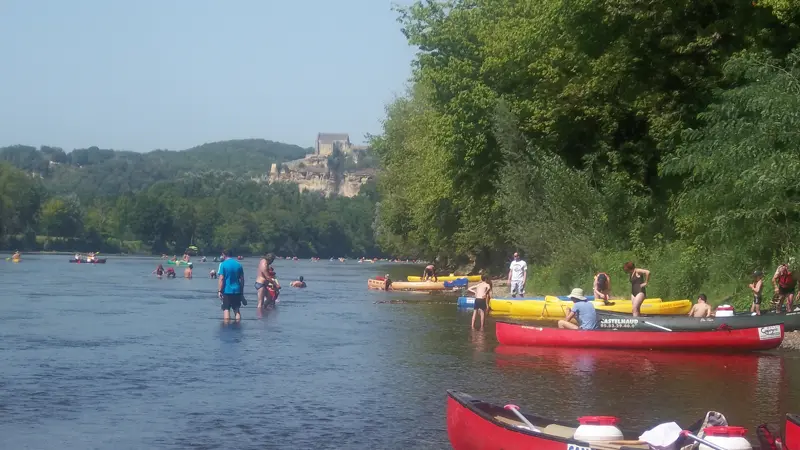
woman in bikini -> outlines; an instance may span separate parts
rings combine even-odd
[[[636,268],[633,262],[626,262],[623,267],[623,269],[629,276],[631,284],[632,315],[636,317],[640,315],[640,308],[646,297],[646,287],[649,281],[650,275],[650,271],[642,268]]]

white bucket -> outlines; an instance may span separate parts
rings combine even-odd
[[[752,450],[752,446],[745,437],[747,430],[741,427],[725,426],[714,426],[703,429],[706,435],[705,440],[709,442],[717,445],[727,450]],[[714,450],[707,446],[701,444],[698,450]]]
[[[622,433],[616,426],[618,418],[609,416],[587,416],[578,418],[580,425],[574,433],[574,439],[587,442],[608,441],[621,440],[625,438]]]
[[[716,317],[730,317],[734,316],[734,310],[733,306],[729,305],[725,304],[727,305],[721,305],[717,307],[715,314]]]

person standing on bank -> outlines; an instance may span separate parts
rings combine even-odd
[[[218,294],[222,302],[221,308],[223,312],[223,321],[230,321],[230,310],[234,311],[236,321],[241,320],[240,307],[247,304],[243,297],[244,277],[244,273],[242,265],[233,257],[230,250],[225,250],[223,253],[225,259],[220,265],[220,269],[218,275]]]
[[[783,302],[786,302],[786,312],[791,312],[793,308],[793,301],[797,282],[790,268],[794,265],[794,258],[790,258],[788,262],[780,265],[777,269],[772,279],[774,289],[778,302],[775,307],[775,312],[780,314]]]
[[[525,287],[527,276],[527,265],[525,261],[520,259],[519,253],[514,252],[513,261],[510,263],[508,277],[508,281],[512,298],[516,298],[517,294],[524,298],[525,291]]]
[[[747,286],[753,291],[753,302],[751,306],[751,315],[756,316],[761,314],[760,306],[762,301],[763,273],[757,270],[753,274],[753,282]]]
[[[636,268],[633,262],[626,262],[623,267],[624,272],[628,273],[631,284],[632,315],[637,318],[640,314],[641,306],[646,297],[646,287],[649,281],[650,275],[650,271],[646,269]]]

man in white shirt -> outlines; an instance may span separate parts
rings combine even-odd
[[[511,262],[508,277],[512,298],[516,297],[518,293],[522,298],[525,293],[525,286],[527,275],[527,265],[525,261],[521,260],[518,253],[514,253],[513,258],[515,259]]]

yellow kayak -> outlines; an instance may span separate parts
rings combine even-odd
[[[465,275],[461,276],[452,274],[448,276],[437,276],[437,282],[450,281],[454,281],[458,279],[467,278],[469,282],[477,282],[481,281],[481,275]],[[407,279],[408,282],[422,282],[422,277],[418,276],[408,276]]]
[[[571,307],[573,302],[560,300],[554,297],[547,297],[545,301],[518,300],[508,299],[491,299],[491,307],[494,312],[521,317],[538,317],[561,318],[565,317],[567,308]],[[665,302],[657,299],[646,299],[641,308],[641,314],[656,315],[687,314],[691,308],[691,301],[687,300],[669,301]],[[591,301],[597,310],[625,313],[632,313],[632,303],[628,300],[614,300],[612,305],[607,306],[601,301]]]
[[[491,308],[493,313],[511,314],[512,308],[516,305],[516,308],[522,311],[527,311],[531,308],[544,310],[544,306],[545,300],[552,302],[561,302],[562,300],[552,296],[545,297],[517,298],[491,298]],[[662,298],[649,298],[644,301],[645,304],[662,302]],[[523,307],[522,304],[529,302],[536,302],[541,303],[543,305]],[[610,300],[615,303],[620,302],[626,302],[631,305],[630,300],[626,300]],[[565,304],[569,304],[573,302],[567,300]],[[552,308],[549,306],[548,310]],[[601,304],[603,302],[597,302]]]

